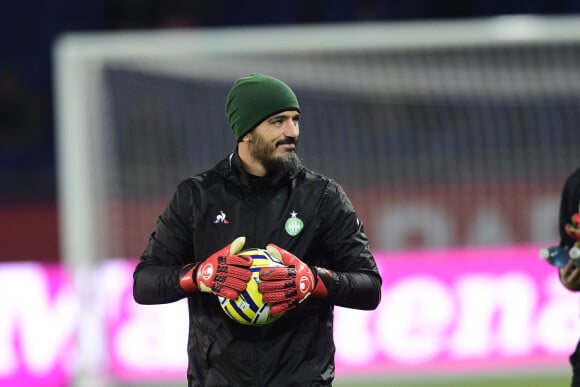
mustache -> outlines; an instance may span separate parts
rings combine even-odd
[[[298,141],[296,138],[288,137],[276,143],[276,146],[289,144],[296,145],[297,145]]]

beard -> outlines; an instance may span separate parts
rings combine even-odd
[[[301,167],[302,163],[296,152],[290,152],[282,156],[275,156],[276,147],[281,144],[295,144],[297,147],[297,140],[293,138],[287,138],[278,142],[274,145],[265,141],[260,135],[253,134],[253,145],[251,149],[251,154],[253,158],[261,163],[266,170],[268,175],[272,175],[280,173],[286,175],[294,172]]]

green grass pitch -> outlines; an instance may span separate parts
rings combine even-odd
[[[360,378],[349,377],[345,378],[337,377],[332,387],[570,387],[571,375],[571,370],[563,368],[556,370],[532,370],[528,373],[521,372],[500,374],[495,371],[489,374],[440,374],[436,375],[424,374],[419,370],[416,375],[396,376],[382,375],[378,377]],[[183,384],[168,383],[160,384],[155,383],[147,384],[122,384],[111,384],[115,387],[182,387]]]
[[[530,374],[499,374],[485,375],[481,374],[469,375],[440,375],[429,377],[428,375],[422,376],[420,374],[413,378],[390,378],[387,376],[381,378],[371,379],[343,379],[337,378],[332,386],[337,387],[570,387],[571,375],[568,370],[562,370],[558,372],[540,373],[542,372],[530,372]]]

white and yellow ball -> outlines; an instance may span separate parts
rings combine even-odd
[[[236,300],[232,300],[222,297],[218,297],[221,307],[230,318],[239,323],[246,325],[263,325],[271,323],[278,319],[281,316],[271,316],[269,312],[270,308],[269,304],[263,302],[262,293],[258,290],[259,278],[259,272],[261,268],[265,267],[284,266],[282,262],[268,253],[265,249],[251,248],[239,252],[238,255],[250,256],[253,261],[251,268],[252,276],[247,283],[247,287],[245,291],[240,293],[240,295]]]

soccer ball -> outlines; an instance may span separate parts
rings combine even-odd
[[[252,275],[250,279],[247,283],[247,287],[245,291],[240,293],[240,295],[235,301],[224,297],[218,297],[221,307],[230,318],[239,323],[246,325],[263,325],[271,323],[278,319],[281,316],[271,316],[269,312],[271,306],[263,302],[262,295],[257,288],[260,281],[259,276],[260,269],[264,267],[285,266],[282,262],[268,253],[265,249],[251,248],[239,252],[238,255],[249,256],[254,260],[250,268]]]

